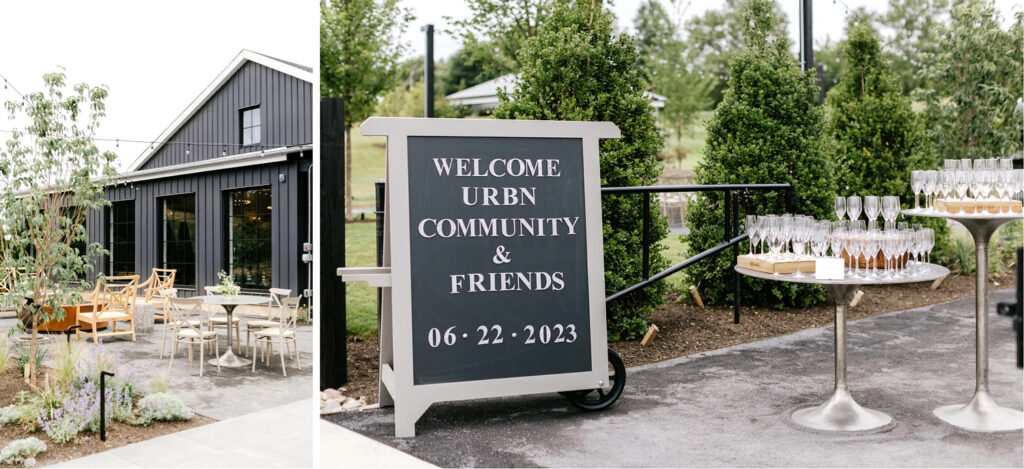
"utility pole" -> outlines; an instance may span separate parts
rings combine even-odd
[[[822,104],[824,100],[824,71],[820,64],[816,66],[814,62],[813,43],[813,29],[812,0],[800,0],[800,58],[802,70],[814,70],[819,90],[819,94],[818,105]]]
[[[424,91],[425,101],[425,117],[434,117],[434,52],[433,54],[434,26],[431,24],[427,24],[422,29],[425,33],[426,42],[425,57],[424,79],[425,93]]]

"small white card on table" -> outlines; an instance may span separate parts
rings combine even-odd
[[[817,258],[815,261],[815,278],[825,280],[840,280],[844,279],[845,266],[842,258]]]

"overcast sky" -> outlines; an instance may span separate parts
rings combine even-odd
[[[106,84],[109,88],[108,114],[97,133],[100,137],[153,140],[200,94],[243,48],[315,68],[318,60],[318,0],[116,1],[0,1],[0,72],[22,93],[41,90],[43,73],[64,66],[70,83]],[[118,149],[101,143],[101,148],[116,150],[122,167],[130,164],[146,147],[122,142]],[[17,98],[13,90],[0,88],[0,102]],[[8,130],[13,126],[4,108],[0,120],[0,129]],[[0,133],[1,142],[10,134]]]
[[[404,39],[410,46],[408,57],[422,55],[424,50],[424,37],[420,29],[423,24],[431,23],[435,25],[435,58],[439,60],[452,54],[460,47],[457,38],[442,34],[442,30],[449,26],[442,16],[450,16],[454,18],[468,17],[470,13],[465,0],[403,0],[403,5],[412,9],[417,19],[406,31]],[[851,10],[861,5],[878,12],[887,10],[888,0],[815,0],[812,12],[815,43],[823,42],[829,36],[835,40],[841,36],[846,23],[846,4]],[[620,29],[631,31],[637,11],[643,0],[614,0],[612,9],[617,17],[617,24]],[[799,10],[800,0],[776,0],[787,15],[790,35],[795,48],[799,35]],[[682,16],[683,21],[702,14],[708,10],[721,9],[725,2],[712,0],[679,0],[683,7],[689,4]],[[997,0],[996,4],[1004,16],[1004,21],[1011,17],[1013,12],[1021,9],[1022,0]],[[660,0],[667,10],[672,11],[671,2],[667,0]]]

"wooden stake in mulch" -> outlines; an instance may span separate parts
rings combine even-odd
[[[692,285],[688,288],[691,293],[698,306],[702,308],[705,307],[705,306],[699,293],[696,287]]]
[[[935,290],[936,289],[941,285],[946,277],[945,276],[935,280],[931,286],[931,289]]]
[[[864,295],[864,293],[862,290],[858,290],[855,295],[853,299],[851,301],[849,306],[852,307],[856,306],[861,300]]]
[[[645,336],[641,342],[641,346],[645,347],[651,344],[651,343],[659,331],[659,329],[656,325],[652,324],[649,329]]]

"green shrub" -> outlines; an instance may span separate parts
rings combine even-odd
[[[708,124],[705,157],[696,170],[697,184],[791,183],[794,187],[794,212],[825,219],[830,216],[835,192],[834,169],[823,148],[825,137],[822,110],[817,104],[819,92],[813,72],[802,72],[790,53],[788,39],[784,36],[769,39],[770,33],[781,19],[772,14],[774,3],[764,0],[748,0],[743,5],[746,50],[736,55],[730,62],[730,77],[725,95]],[[687,222],[691,232],[682,238],[688,245],[688,257],[725,242],[724,194],[720,192],[703,192],[688,207]],[[817,286],[745,278],[743,291],[743,302],[768,305],[774,307],[807,306],[824,300],[824,290]],[[733,298],[731,253],[727,251],[721,255],[689,267],[685,272],[689,282],[699,285],[701,295],[712,304],[729,303]],[[750,197],[740,203],[740,214],[780,214],[787,211],[784,194],[780,192],[751,192]]]
[[[26,467],[30,467],[34,466],[36,462],[34,458],[40,453],[47,450],[45,443],[34,437],[30,437],[23,439],[15,440],[7,444],[0,452],[0,464],[12,465],[17,464],[22,464]]]
[[[148,425],[153,421],[180,421],[189,420],[194,417],[194,413],[178,396],[164,392],[151,394],[141,399],[138,403],[138,416],[134,423],[140,425]]]
[[[839,195],[881,196],[898,195],[904,208],[912,208],[914,196],[910,187],[910,174],[913,169],[932,169],[939,163],[930,150],[920,122],[911,105],[910,98],[902,95],[902,88],[889,61],[884,60],[877,33],[869,24],[850,25],[847,31],[847,38],[840,45],[844,71],[836,85],[829,91],[827,99],[828,111],[827,130],[835,143],[834,155]],[[944,259],[949,251],[948,228],[944,219],[919,217],[910,221],[931,227],[936,232],[936,243],[932,253],[933,259]]]
[[[500,104],[493,114],[496,118],[513,119],[608,121],[615,123],[621,131],[621,138],[603,140],[600,145],[601,186],[629,186],[653,184],[662,169],[657,155],[664,141],[655,126],[652,106],[644,93],[646,85],[643,70],[639,65],[636,43],[628,34],[614,34],[613,16],[598,3],[586,2],[558,2],[536,36],[531,38],[520,55],[522,66],[519,83],[511,95],[499,89]],[[602,197],[605,282],[606,292],[613,293],[642,280],[641,196]],[[662,300],[665,284],[659,284],[609,304],[607,310],[609,340],[629,339],[641,336],[647,330],[647,317]],[[657,242],[667,235],[667,225],[658,214],[657,201],[652,198],[650,214],[651,273],[668,266]]]

